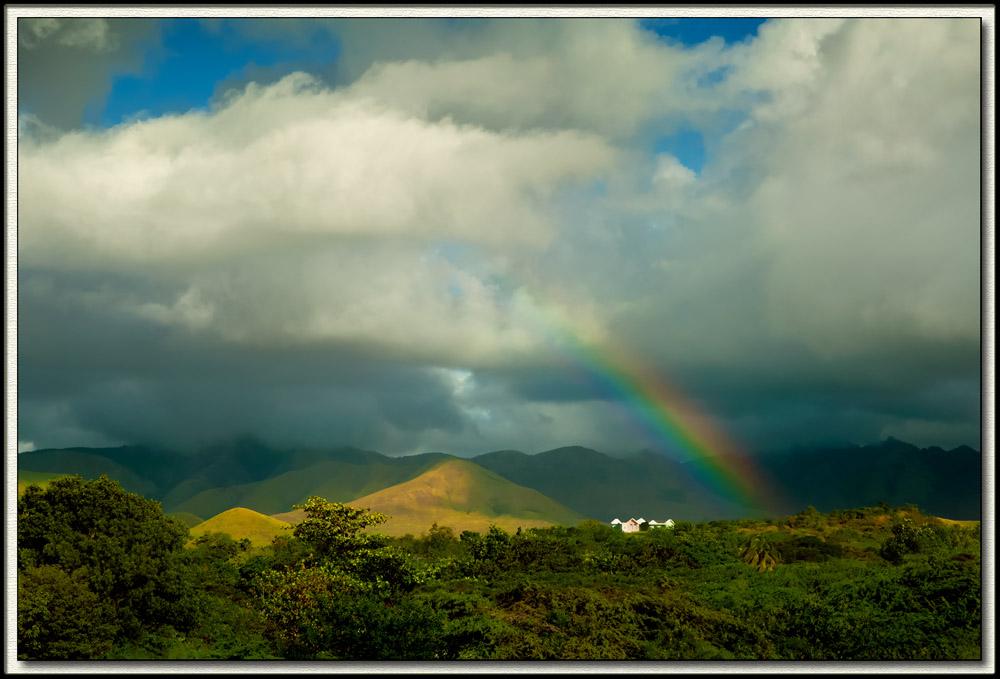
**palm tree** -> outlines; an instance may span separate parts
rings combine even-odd
[[[754,534],[745,540],[739,548],[739,553],[743,558],[745,562],[754,567],[758,572],[771,571],[780,563],[781,555],[770,538],[764,534]]]

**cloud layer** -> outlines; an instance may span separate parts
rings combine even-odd
[[[296,41],[307,30],[330,30],[343,46],[335,79],[301,72],[223,92],[206,109],[124,122],[107,130],[86,129],[40,107],[21,113],[19,142],[19,438],[43,446],[172,439],[185,446],[245,431],[286,443],[354,443],[393,453],[433,449],[465,454],[510,447],[532,451],[575,442],[615,452],[664,444],[610,401],[571,350],[623,348],[690,396],[749,448],[760,449],[833,438],[866,441],[890,435],[928,445],[979,444],[979,22],[974,20],[769,20],[752,40],[727,46],[720,38],[692,48],[668,43],[628,21],[354,22],[239,24],[244,39]],[[43,64],[67,63],[70,52],[93,77],[88,96],[99,98],[112,61],[136,46],[115,24],[42,23],[21,26],[20,50],[36,67],[18,73],[27,88],[37,87]],[[655,143],[684,127],[702,134],[709,157],[697,173]]]

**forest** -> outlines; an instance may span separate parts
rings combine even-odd
[[[851,508],[822,513],[810,506],[791,516],[687,523],[630,534],[597,521],[508,532],[495,525],[483,534],[434,525],[425,534],[388,537],[377,532],[386,515],[313,496],[299,506],[306,518],[271,543],[260,547],[219,532],[192,537],[185,523],[164,514],[159,503],[128,492],[105,476],[90,481],[69,475],[25,488],[17,508],[17,651],[19,660],[196,660],[200,659],[389,660],[979,660],[982,646],[981,523],[953,522],[927,515],[914,505]]]

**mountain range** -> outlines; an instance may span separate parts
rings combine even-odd
[[[698,461],[682,462],[648,451],[625,457],[614,457],[580,446],[565,447],[534,454],[503,449],[466,459],[438,452],[396,457],[351,447],[320,449],[280,449],[251,438],[237,438],[187,454],[147,445],[39,450],[18,454],[19,480],[44,479],[38,474],[77,474],[89,479],[105,473],[130,491],[161,502],[165,512],[181,517],[190,525],[238,508],[294,523],[292,507],[312,495],[372,508],[392,516],[382,532],[421,534],[435,522],[455,529],[484,531],[492,522],[509,530],[554,524],[573,525],[589,517],[605,522],[633,517],[698,521],[747,517],[782,516],[813,506],[825,512],[886,502],[892,505],[915,504],[928,513],[954,519],[979,520],[981,511],[981,454],[965,445],[951,450],[920,448],[891,438],[878,444],[799,449],[757,457],[756,473],[767,482],[753,505],[723,495],[699,481]]]

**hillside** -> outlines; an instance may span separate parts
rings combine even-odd
[[[668,519],[702,520],[727,516],[746,516],[752,514],[749,509],[708,493],[693,479],[683,465],[664,456],[646,453],[624,458],[614,458],[591,449],[575,446],[556,449],[532,455],[511,451],[500,451],[475,457],[471,461],[516,483],[534,489],[581,514],[603,521],[609,521],[615,518],[643,517],[662,521]]]
[[[187,512],[200,516],[213,516],[235,506],[243,506],[265,514],[280,512],[312,495],[319,495],[334,501],[345,501],[413,478],[440,460],[454,457],[437,453],[392,458],[376,452],[349,447],[335,447],[327,449],[282,449],[270,447],[250,437],[239,437],[191,451],[171,451],[154,446],[139,445],[108,448],[43,449],[18,455],[18,471],[78,474],[89,480],[105,474],[129,491],[160,502],[167,513]]]
[[[811,505],[823,511],[874,505],[883,501],[895,506],[912,503],[936,515],[968,520],[981,518],[981,454],[965,445],[949,451],[934,447],[923,449],[891,438],[875,445],[796,449],[782,453],[759,456],[754,466],[782,496],[765,498],[774,506],[767,508],[739,505],[708,491],[692,472],[698,461],[681,463],[649,451],[617,459],[583,447],[566,447],[531,455],[513,451],[499,451],[474,457],[472,461],[518,484],[534,489],[574,510],[605,521],[630,516],[663,519],[670,518],[697,521],[725,518],[781,516]]]
[[[434,524],[451,527],[458,533],[465,530],[486,532],[493,523],[509,531],[556,524],[575,525],[586,518],[532,489],[519,486],[490,471],[468,461],[455,459],[438,463],[434,468],[411,480],[353,500],[349,504],[384,513],[392,517],[388,522],[377,527],[376,531],[390,535],[423,534]]]
[[[18,469],[17,477],[18,495],[19,497],[29,485],[37,485],[43,488],[53,479],[64,475],[57,473],[34,472]]]
[[[252,483],[206,489],[181,502],[169,503],[170,498],[164,503],[174,511],[184,511],[202,515],[212,515],[232,506],[244,506],[265,514],[275,514],[303,501],[309,496],[317,495],[333,502],[344,502],[397,484],[414,477],[436,463],[437,459],[419,457],[399,458],[399,462],[391,463],[383,455],[360,464],[339,459],[327,459],[315,462],[306,467],[287,471],[266,479]]]
[[[788,504],[786,513],[811,504],[822,512],[839,508],[869,506],[885,501],[891,505],[914,504],[929,514],[964,520],[978,520],[981,516],[982,488],[982,458],[980,453],[966,446],[948,450],[932,447],[922,449],[890,437],[884,442],[864,446],[850,445],[817,449],[795,450],[761,458],[761,464],[785,491]]]
[[[784,495],[773,508],[743,506],[708,490],[693,471],[697,463],[683,463],[649,451],[626,457],[614,457],[580,446],[559,448],[532,455],[510,450],[488,453],[468,460],[516,485],[534,490],[580,515],[604,521],[634,517],[699,521],[723,518],[781,516],[810,505],[825,511],[887,503],[895,506],[912,503],[934,514],[961,520],[980,519],[982,455],[970,448],[921,448],[893,439],[875,445],[796,449],[757,457],[756,467]],[[349,502],[416,478],[442,462],[461,459],[441,452],[395,457],[351,447],[333,447],[326,449],[274,448],[249,438],[239,438],[195,451],[173,452],[153,446],[126,446],[98,449],[78,448],[32,451],[17,455],[18,472],[67,473],[94,479],[104,473],[130,491],[161,502],[165,512],[213,516],[238,505],[270,516],[286,511],[312,494],[334,501]]]
[[[190,528],[192,528],[204,522],[204,519],[188,512],[179,512],[166,515],[169,516],[182,522]]]
[[[19,472],[26,471],[78,475],[86,479],[96,479],[103,474],[119,482],[125,490],[153,499],[158,495],[157,483],[142,473],[138,473],[108,456],[115,449],[97,449],[75,448],[69,449],[32,451],[19,454],[17,462]]]
[[[270,544],[275,537],[285,534],[290,524],[245,508],[238,507],[228,510],[190,528],[190,534],[192,538],[211,533],[218,532],[226,533],[236,540],[249,539],[253,546],[261,547]]]

